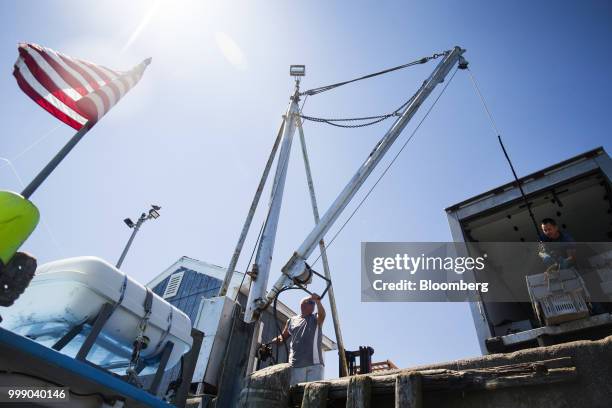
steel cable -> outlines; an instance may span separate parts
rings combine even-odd
[[[416,133],[433,109],[452,81],[458,69],[455,69],[452,75],[425,114],[419,122],[408,138],[383,171],[376,181],[370,188],[349,216],[327,244],[325,246],[325,250],[326,252],[336,239],[370,195],[383,178],[405,148],[412,139]],[[322,253],[312,262],[311,267],[313,267],[321,259]]]
[[[531,207],[531,204],[527,198],[521,183],[518,177],[512,162],[506,149],[501,137],[501,133],[482,94],[475,78],[471,70],[467,68],[471,80],[476,93],[479,97],[483,107],[487,115],[494,133],[496,133],[499,144],[512,172],[516,183],[526,207],[536,233],[536,236],[539,243],[543,245],[542,239],[538,225]]]
[[[431,56],[422,58],[408,63],[391,68],[380,71],[360,77],[350,80],[340,82],[316,88],[311,89],[300,93],[299,96],[306,95],[311,96],[334,89],[338,87],[346,85],[355,82],[367,79],[412,66],[426,63],[431,60],[447,55],[451,51],[445,51],[441,53],[435,53]]]
[[[373,116],[350,118],[338,118],[334,119],[309,116],[300,114],[302,119],[319,123],[324,123],[333,126],[343,128],[359,128],[373,125],[395,116],[399,116],[399,112],[413,100],[416,93],[411,98],[391,113]],[[318,94],[351,83],[381,75],[401,69],[420,64],[424,64],[431,60],[447,55],[450,51],[446,51],[442,53],[436,53],[429,57],[425,57],[415,61],[395,67],[367,75],[354,79],[333,84],[305,91],[299,94],[308,96]],[[365,123],[353,124],[343,124],[338,122],[362,122],[369,121]]]

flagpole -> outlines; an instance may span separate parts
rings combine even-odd
[[[93,126],[95,122],[88,121],[64,146],[23,190],[21,194],[24,198],[28,199],[46,179],[49,175],[69,153],[83,137]]]

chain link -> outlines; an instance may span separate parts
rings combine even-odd
[[[350,80],[315,88],[299,93],[300,96],[307,95],[314,95],[331,90],[344,85],[362,80],[367,79],[384,74],[409,67],[416,65],[423,64],[429,62],[429,61],[449,54],[451,50],[449,50],[439,53],[434,53],[433,55],[426,57],[398,66]]]
[[[393,113],[384,115],[361,118],[334,119],[329,119],[319,118],[301,115],[300,116],[302,119],[320,123],[324,123],[333,126],[344,128],[357,128],[364,127],[376,124],[381,122],[393,116],[397,116],[397,113]],[[363,120],[373,120],[366,123],[346,125],[334,122],[343,122],[360,121]]]
[[[141,350],[147,347],[150,339],[144,335],[152,312],[150,309],[145,311],[145,313],[138,326],[138,334],[134,342],[134,346],[132,356],[126,371],[129,380],[138,386],[142,386],[139,379],[137,370],[140,360],[140,356]]]
[[[309,116],[300,114],[299,116],[304,120],[320,123],[324,123],[333,126],[343,128],[361,128],[377,124],[392,117],[401,115],[401,111],[414,100],[416,96],[422,89],[425,83],[423,83],[415,93],[403,104],[391,113],[381,115],[364,117],[350,118],[338,118],[334,119]],[[400,66],[352,80],[306,91],[300,94],[308,96],[316,94],[353,82],[379,75],[410,66],[418,64],[422,64],[434,59],[445,56],[450,52],[446,51],[441,53],[435,53],[431,56],[422,58],[419,60]],[[343,124],[337,122],[348,122],[365,121],[369,119],[369,122],[356,124]]]
[[[413,101],[418,93],[424,88],[425,81],[414,94],[404,103],[391,113],[382,115],[375,116],[354,118],[332,119],[320,118],[303,115],[299,115],[302,119],[320,123],[324,123],[332,126],[344,128],[358,128],[370,126],[381,122],[389,118],[396,116],[401,116],[401,111]],[[371,120],[370,122],[357,124],[342,124],[336,122],[344,122],[363,121],[365,120]],[[434,54],[435,56],[440,54]]]

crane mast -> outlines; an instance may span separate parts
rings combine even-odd
[[[337,219],[410,121],[423,103],[438,85],[443,82],[455,63],[461,68],[467,67],[467,62],[463,57],[464,50],[458,46],[446,52],[442,59],[383,137],[379,141],[351,179],[282,269],[282,274],[267,294],[266,290],[285,180],[292,138],[295,132],[299,113],[298,105],[299,95],[299,81],[296,81],[296,89],[284,118],[284,125],[280,151],[271,196],[268,214],[261,239],[258,246],[253,278],[244,316],[244,321],[248,323],[255,321],[259,315],[274,299],[283,288],[307,280],[310,276],[310,269],[306,260],[316,248],[321,240]]]

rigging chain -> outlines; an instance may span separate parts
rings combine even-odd
[[[377,72],[353,79],[324,86],[316,88],[311,89],[300,93],[299,96],[307,95],[311,96],[314,95],[331,90],[344,85],[362,80],[367,79],[384,74],[412,66],[426,63],[431,60],[447,55],[451,51],[445,51],[440,53],[435,53],[431,56],[422,58],[405,64]]]
[[[382,115],[366,117],[354,118],[330,119],[313,117],[304,115],[299,115],[303,119],[319,123],[323,123],[342,128],[358,128],[373,125],[381,122],[391,117],[397,116],[401,115],[400,111],[408,105],[416,96],[422,88],[422,85],[413,96],[399,107],[391,113]],[[341,124],[335,122],[344,122],[363,121],[365,120],[370,120],[370,122],[357,124]]]
[[[364,203],[387,173],[408,144],[413,138],[423,123],[427,118],[441,97],[443,95],[457,73],[458,69],[455,69],[451,76],[435,99],[411,133],[407,139],[382,172],[378,178],[366,193],[345,221],[335,233],[332,237],[330,241],[325,244],[325,251],[327,251]],[[311,267],[314,267],[321,258],[323,252],[311,263]]]
[[[309,116],[300,114],[302,119],[314,122],[327,124],[332,126],[344,128],[360,128],[376,124],[392,117],[396,117],[401,115],[401,110],[411,103],[423,86],[423,84],[416,93],[408,100],[392,112],[387,114],[373,116],[352,118],[338,118],[334,119]],[[313,89],[301,93],[299,94],[308,96],[313,95],[330,90],[343,85],[380,75],[400,69],[419,64],[425,63],[433,59],[446,55],[448,51],[441,53],[436,53],[429,57],[425,57],[412,62],[355,79]],[[370,121],[365,123],[351,124],[342,124],[337,122],[361,122],[364,121]]]

